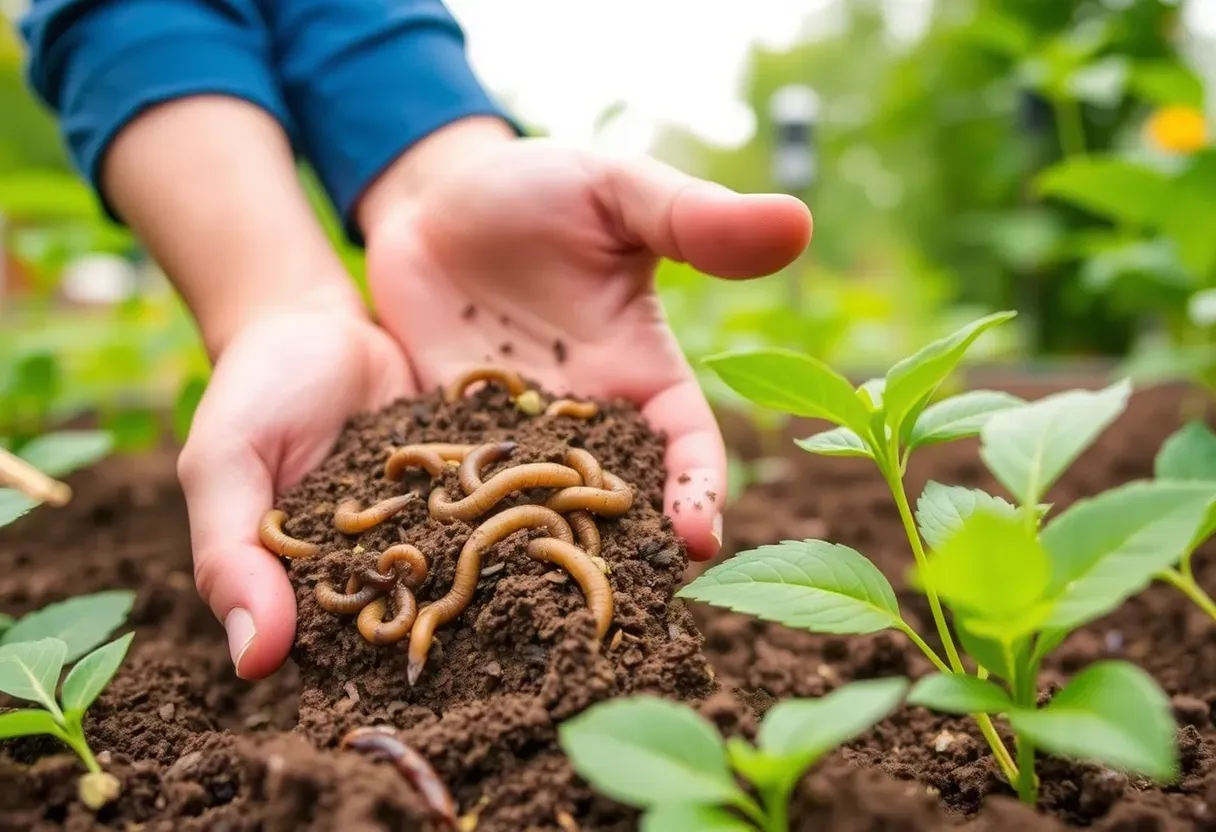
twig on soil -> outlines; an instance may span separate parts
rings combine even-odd
[[[341,747],[365,753],[380,753],[386,755],[398,770],[423,799],[432,817],[449,828],[456,828],[456,807],[449,790],[429,763],[422,755],[396,736],[392,729],[381,727],[355,728],[341,739]]]
[[[0,483],[17,489],[33,500],[59,507],[67,504],[72,496],[72,490],[68,485],[48,475],[25,460],[0,447]]]
[[[286,513],[280,510],[272,509],[264,514],[258,528],[259,539],[263,546],[276,554],[290,559],[297,558],[306,558],[314,556],[319,552],[319,547],[315,544],[291,537],[284,532],[283,526],[288,519]]]

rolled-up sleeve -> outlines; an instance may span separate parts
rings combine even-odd
[[[219,94],[241,98],[265,109],[291,132],[290,114],[274,71],[272,38],[267,24],[254,0],[34,0],[20,27],[29,49],[28,79],[38,96],[59,116],[63,136],[73,162],[106,202],[101,189],[101,170],[106,150],[119,132],[144,110],[157,104],[192,95]]]
[[[500,116],[519,133],[519,127],[488,93],[472,70],[466,56],[464,32],[440,0],[295,0],[267,3],[263,4],[271,23],[285,97],[300,135],[301,145],[342,216],[351,239],[360,240],[352,215],[357,200],[370,183],[401,154],[432,132],[465,116],[482,115]]]

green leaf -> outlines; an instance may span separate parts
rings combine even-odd
[[[923,538],[932,549],[940,549],[947,539],[962,527],[966,519],[977,510],[981,509],[1012,518],[1019,516],[1016,507],[1004,500],[978,489],[944,485],[930,480],[918,499],[916,507],[916,518]]]
[[[1023,504],[1037,504],[1058,478],[1125,409],[1132,388],[1126,380],[1099,391],[1075,390],[1051,395],[1017,408],[994,414],[981,431],[981,457],[994,476]]]
[[[868,407],[871,411],[878,411],[882,409],[884,402],[884,394],[886,382],[886,378],[872,378],[860,385],[857,389],[857,393],[862,400]]]
[[[65,659],[66,647],[60,639],[47,638],[41,640],[0,646],[0,691],[16,698],[38,703],[53,713],[59,713],[55,700],[55,692]]]
[[[758,405],[802,417],[823,419],[864,432],[868,423],[868,411],[847,380],[829,367],[816,359],[788,350],[773,348],[743,352],[725,353],[705,358],[704,362],[714,370],[724,382],[736,392]]]
[[[963,715],[984,713],[989,714],[1006,712],[1014,708],[1013,703],[1006,691],[991,681],[958,674],[935,674],[923,678],[916,683],[908,695],[909,704],[917,705],[940,712]]]
[[[1201,421],[1191,421],[1167,438],[1159,450],[1154,462],[1154,476],[1161,480],[1194,480],[1216,482],[1216,434]]]
[[[839,427],[803,439],[795,440],[795,444],[803,450],[816,455],[839,457],[858,457],[873,458],[873,454],[868,446],[855,431],[844,427]]]
[[[72,598],[49,605],[22,618],[0,638],[0,645],[4,645],[53,637],[64,641],[67,648],[65,662],[71,663],[108,639],[112,632],[124,622],[135,600],[135,593],[127,590],[110,590]]]
[[[767,790],[780,782],[786,777],[788,768],[782,760],[774,758],[760,751],[740,737],[729,737],[726,743],[728,758],[732,769],[758,790]]]
[[[172,420],[175,438],[180,442],[185,442],[192,423],[194,415],[207,385],[207,379],[200,376],[192,376],[182,387],[175,401]]]
[[[892,677],[850,683],[822,697],[814,699],[788,699],[775,704],[764,716],[757,737],[757,743],[761,751],[768,756],[798,762],[802,769],[839,745],[853,739],[887,716],[901,701],[908,687],[907,679]]]
[[[1055,609],[1047,624],[1051,628],[1072,628],[1105,614],[1149,584],[1155,574],[1181,559],[1207,517],[1209,508],[1216,499],[1216,483],[1157,481],[1139,481],[1112,489],[1092,498],[1079,501],[1043,529],[1042,544],[1051,556],[1052,574],[1049,593],[1056,598]]]
[[[640,832],[674,832],[674,830],[696,830],[696,832],[754,832],[755,827],[725,810],[719,807],[682,804],[662,804],[654,807],[645,812],[641,821]]]
[[[114,676],[126,655],[135,633],[129,633],[101,647],[81,659],[69,673],[63,683],[61,694],[61,702],[66,713],[84,713]]]
[[[1079,674],[1043,709],[1010,712],[1007,716],[1015,731],[1029,737],[1042,749],[1061,756],[1101,763],[1116,769],[1148,776],[1162,782],[1171,781],[1177,774],[1178,763],[1175,745],[1175,725],[1167,697],[1145,671],[1126,662],[1097,662]]]
[[[6,614],[0,613],[0,635],[12,627],[16,620]]]
[[[978,337],[988,330],[1015,317],[1017,312],[1006,311],[992,314],[971,323],[947,337],[931,343],[912,356],[896,363],[886,375],[884,398],[887,423],[896,434],[900,434],[906,421],[916,419],[922,406],[959,363],[967,350]]]
[[[991,638],[974,632],[966,617],[956,613],[954,617],[958,639],[966,654],[986,669],[991,675],[1008,681],[1016,679],[1016,656],[1028,643],[1029,639],[1024,637],[1005,642],[997,638]]]
[[[1204,107],[1204,93],[1202,80],[1182,64],[1173,60],[1139,62],[1134,68],[1130,81],[1132,87],[1139,96],[1158,105],[1184,105],[1199,108]]]
[[[1009,641],[1032,630],[1041,621],[1040,605],[1050,578],[1050,563],[1033,530],[1018,516],[1011,517],[986,509],[978,509],[971,514],[954,534],[949,536],[928,564],[929,579],[949,606],[961,608],[973,632]]]
[[[817,540],[784,542],[741,553],[707,571],[677,593],[679,597],[711,604],[790,626],[823,633],[864,634],[902,626],[897,600],[889,582],[871,562],[850,548]]]
[[[59,431],[35,438],[21,448],[19,455],[24,459],[49,476],[59,478],[91,465],[106,456],[113,447],[112,437],[104,431]]]
[[[49,734],[58,735],[59,727],[49,711],[38,709],[27,709],[0,714],[0,739]]]
[[[598,704],[559,726],[559,742],[578,773],[600,792],[619,801],[642,808],[674,803],[730,804],[741,796],[728,768],[725,749],[714,727],[689,707],[651,696],[636,696]]]
[[[983,427],[994,414],[1024,404],[1024,400],[1009,394],[995,391],[977,390],[964,393],[937,403],[927,408],[917,419],[909,441],[909,446],[913,448],[951,441],[978,435]]]
[[[12,488],[0,488],[0,527],[8,525],[38,506],[39,502]]]
[[[1096,214],[1119,222],[1155,226],[1159,221],[1160,206],[1168,205],[1172,197],[1173,185],[1168,176],[1145,166],[1116,157],[1086,156],[1067,160],[1045,171],[1036,182],[1040,195],[1067,202]]]

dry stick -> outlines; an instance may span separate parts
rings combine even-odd
[[[285,512],[272,508],[264,514],[259,524],[258,531],[259,539],[263,546],[276,554],[290,559],[313,557],[321,550],[316,544],[294,538],[286,534],[282,527],[288,519]]]
[[[401,511],[418,497],[411,492],[386,499],[366,509],[360,510],[358,502],[352,499],[344,500],[338,505],[333,518],[334,525],[340,532],[350,535],[360,534],[380,524]]]
[[[523,505],[507,509],[487,520],[471,534],[463,546],[457,563],[454,581],[447,594],[420,611],[410,634],[409,657],[407,676],[410,685],[414,685],[424,668],[435,629],[459,616],[472,600],[480,574],[481,560],[485,550],[512,534],[526,528],[545,527],[551,537],[573,544],[573,535],[567,522],[557,513],[544,507],[535,505]]]
[[[451,828],[455,827],[456,808],[449,791],[427,760],[422,755],[399,739],[391,729],[381,728],[358,728],[346,734],[341,741],[341,747],[366,753],[377,752],[385,754],[410,784],[421,795],[433,818]]]
[[[532,463],[512,467],[500,472],[489,479],[478,489],[463,499],[451,502],[444,488],[435,488],[427,503],[432,517],[442,522],[449,522],[453,520],[472,520],[494,507],[497,503],[514,492],[539,487],[562,488],[579,484],[582,479],[576,470],[554,463]]]
[[[603,640],[613,620],[613,597],[611,587],[605,575],[584,551],[570,543],[554,538],[542,538],[531,541],[527,548],[528,555],[536,560],[555,564],[565,569],[579,585],[596,620],[597,639]]]
[[[68,485],[46,474],[27,461],[0,447],[0,482],[16,489],[35,501],[58,507],[68,504],[72,496],[72,490]]]

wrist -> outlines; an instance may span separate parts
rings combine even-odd
[[[432,133],[399,156],[370,184],[355,206],[355,219],[365,239],[383,222],[386,216],[397,211],[403,206],[425,200],[426,194],[439,187],[481,154],[516,138],[517,134],[505,120],[491,116],[471,116],[452,123]]]

